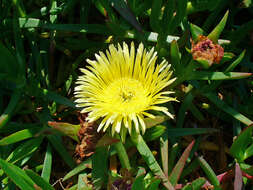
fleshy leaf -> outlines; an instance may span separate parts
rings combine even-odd
[[[26,129],[19,131],[1,139],[0,142],[0,146],[7,145],[11,144],[16,143],[23,140],[34,137],[37,134],[41,131],[41,128],[35,127],[37,128]]]
[[[188,184],[185,186],[184,186],[182,190],[200,190],[205,183],[206,183],[206,179],[202,177],[199,178],[195,180],[190,184]]]
[[[64,176],[63,181],[64,181],[81,172],[87,168],[91,168],[91,164],[92,162],[90,157],[89,159],[88,159],[84,161],[79,165],[69,172]]]
[[[38,174],[31,170],[25,170],[26,174],[35,182],[36,182],[37,185],[43,189],[52,190],[54,190],[54,188],[44,179],[38,175]]]
[[[253,126],[250,126],[241,132],[241,133],[236,139],[233,143],[230,149],[230,151],[231,155],[237,159],[238,161],[242,161],[246,158],[245,151],[248,146],[252,141],[251,138],[252,134]]]
[[[135,17],[128,6],[124,0],[109,0],[109,1],[113,7],[117,10],[119,14],[135,27],[137,30],[141,32],[142,30],[142,29],[139,23],[136,19]]]
[[[220,63],[221,64],[222,64],[229,61],[235,57],[235,55],[233,53],[229,52],[224,52],[224,55]]]
[[[49,182],[50,181],[50,177],[52,168],[52,149],[49,143],[48,144],[44,160],[42,172],[41,171],[41,176],[44,180],[45,178],[45,181]]]
[[[156,126],[155,126],[151,128],[146,131],[143,137],[146,141],[150,141],[154,140],[159,137],[165,132],[166,128],[167,127],[162,125],[158,125]]]
[[[156,116],[154,119],[150,118],[144,118],[144,122],[145,122],[147,128],[150,128],[163,122],[167,119],[165,116]]]
[[[8,157],[6,160],[9,162],[14,163],[15,163],[29,155],[30,155],[38,149],[43,139],[43,137],[37,137],[39,138],[30,139],[27,141],[23,143],[19,143],[21,144],[16,148],[13,151]]]
[[[234,190],[237,190],[242,189],[243,182],[242,177],[242,172],[238,163],[236,163],[235,168],[235,175],[234,186]]]
[[[173,40],[171,43],[170,51],[171,53],[171,63],[173,63],[172,66],[176,67],[174,68],[176,73],[180,71],[180,53],[178,45],[176,40]]]
[[[230,11],[227,11],[222,19],[219,23],[208,36],[209,39],[216,43],[218,43],[218,40],[220,35],[224,28],[225,27],[229,12]]]
[[[179,179],[186,162],[186,160],[187,160],[192,149],[195,142],[196,141],[192,141],[185,150],[182,155],[178,161],[176,165],[173,169],[169,177],[169,181],[175,186],[177,183]]]
[[[190,29],[192,37],[192,39],[194,42],[198,42],[197,41],[199,35],[203,35],[204,33],[203,29],[202,29],[196,25],[195,25],[191,23],[190,25]]]
[[[16,166],[7,162],[4,160],[0,159],[0,166],[5,173],[10,177],[15,184],[23,190],[34,190],[34,185],[36,185],[26,174],[23,170]]]
[[[169,130],[168,128],[168,133],[169,137],[180,137],[190,135],[197,135],[209,133],[218,132],[218,130],[213,128],[170,128]]]
[[[207,60],[201,59],[196,59],[196,60],[204,69],[208,69],[212,64]]]
[[[101,189],[104,184],[106,184],[106,182],[108,178],[107,174],[108,168],[107,161],[108,163],[108,147],[98,147],[95,152],[92,156],[92,179],[94,187],[95,190]]]
[[[253,166],[243,163],[241,163],[239,164],[242,171],[252,176],[253,176]]]
[[[199,157],[199,155],[197,158],[200,165],[203,170],[207,176],[212,185],[214,185],[215,188],[218,188],[220,185],[219,181],[216,176],[216,175],[210,166],[203,157]]]
[[[174,188],[171,183],[170,183],[160,167],[154,156],[149,148],[140,134],[136,133],[136,131],[133,131],[133,134],[131,135],[131,139],[134,144],[144,160],[152,172],[161,179],[162,179],[163,183],[164,186],[170,190],[174,190]]]
[[[136,190],[145,189],[144,183],[144,179],[145,175],[141,175],[137,177],[136,178],[132,185],[131,190]]]
[[[211,93],[204,93],[206,94],[202,94],[205,96],[219,108],[225,112],[229,114],[236,119],[248,126],[252,124],[253,122],[253,121],[252,121],[248,118],[243,115],[236,110],[229,106],[223,101],[218,98],[215,94]]]
[[[150,25],[153,31],[157,31],[159,32],[161,31],[161,27],[159,17],[161,13],[162,1],[163,0],[156,0],[158,1],[153,1],[151,10],[150,21]]]
[[[193,74],[189,76],[188,80],[226,80],[239,79],[246,78],[252,76],[252,73],[234,72],[216,72],[200,71],[196,71],[192,73]]]
[[[73,139],[78,142],[78,136],[77,138],[78,132],[80,129],[80,125],[75,125],[68,123],[58,122],[54,122],[48,121],[48,125],[53,128],[72,138]]]

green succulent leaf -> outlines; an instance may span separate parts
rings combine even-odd
[[[34,137],[35,135],[39,133],[42,129],[40,128],[33,128],[29,129],[25,129],[12,134],[0,140],[0,146],[8,145],[11,144],[19,142],[26,139]]]
[[[241,170],[246,173],[252,176],[253,176],[253,166],[248,164],[243,163],[239,163]]]
[[[250,144],[252,141],[251,136],[252,138],[252,134],[253,126],[249,126],[251,127],[248,127],[244,130],[241,133],[236,139],[233,143],[230,149],[230,151],[231,155],[237,159],[238,161],[242,161],[246,159],[247,157],[252,154],[251,152],[252,147],[249,147],[248,152],[246,153],[247,148]],[[249,153],[251,153],[248,155],[246,154]]]
[[[147,141],[152,141],[156,139],[162,135],[166,130],[166,126],[162,125],[159,125],[152,127],[147,130],[143,136],[143,138]]]
[[[132,185],[131,190],[136,190],[145,189],[144,180],[145,175],[141,175],[139,176],[135,179],[135,180]]]
[[[144,160],[152,172],[157,176],[162,179],[163,183],[164,186],[170,190],[174,190],[174,188],[171,183],[170,183],[160,167],[151,151],[140,134],[139,134],[134,131],[133,132],[131,136],[131,139],[134,144]]]
[[[81,172],[87,168],[91,168],[92,162],[91,158],[88,158],[88,159],[84,161],[73,169],[73,170],[70,171],[64,176],[63,181],[65,181],[70,178],[74,176],[75,175],[76,175]]]
[[[49,143],[48,144],[44,160],[43,167],[41,174],[41,176],[44,180],[48,182],[50,181],[50,177],[52,168],[52,149]]]
[[[215,94],[211,93],[204,93],[203,95],[205,96],[219,108],[233,117],[243,123],[248,126],[252,124],[253,122],[253,121],[252,121],[248,118],[240,113],[239,112],[228,105],[223,101],[218,98]]]
[[[109,1],[113,7],[117,10],[119,14],[135,27],[137,30],[141,32],[142,30],[141,26],[140,25],[136,19],[136,18],[133,14],[124,0],[109,0]]]
[[[196,25],[195,25],[191,23],[190,25],[190,29],[192,37],[192,40],[195,42],[197,42],[199,35],[203,35],[204,33],[203,29],[202,29]]]
[[[219,40],[220,35],[225,27],[229,12],[230,11],[227,11],[220,22],[219,23],[212,31],[207,37],[213,41],[213,42],[218,43],[218,38]]]
[[[202,177],[199,178],[195,180],[190,184],[188,184],[181,189],[183,190],[200,190],[205,183],[206,183],[206,179]]]
[[[215,188],[219,188],[220,184],[218,179],[217,179],[216,175],[213,170],[207,162],[203,157],[198,156],[197,158],[199,163],[199,164],[207,176],[212,185],[214,185]]]
[[[107,170],[108,172],[108,164],[107,166],[108,158],[108,147],[100,147],[96,148],[95,152],[92,156],[92,179],[94,187],[94,189],[100,189],[107,183],[108,175]]]
[[[199,71],[195,71],[189,76],[188,80],[228,80],[239,79],[246,78],[252,76],[252,73],[234,72],[217,72]]]
[[[204,69],[208,69],[212,64],[210,61],[203,59],[197,59],[194,61],[197,61]]]
[[[38,175],[38,174],[31,170],[25,170],[25,172],[37,185],[43,189],[52,190],[54,190],[54,188],[44,179]]]
[[[171,63],[173,63],[172,65],[174,68],[176,74],[180,73],[180,71],[182,71],[181,67],[183,67],[179,64],[181,63],[180,58],[181,57],[178,45],[176,40],[173,40],[171,43],[170,51],[171,59]]]
[[[25,171],[16,166],[12,164],[7,162],[7,161],[0,159],[0,166],[1,168],[12,180],[21,190],[34,190],[35,185],[36,185],[32,180],[25,172]]]
[[[22,143],[16,148],[13,151],[8,157],[6,160],[9,161],[7,162],[15,163],[27,156],[31,154],[37,150],[42,142],[43,138],[44,137],[38,137],[36,138],[30,139],[23,143]]]

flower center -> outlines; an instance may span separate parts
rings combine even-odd
[[[124,102],[128,102],[131,101],[132,97],[133,99],[134,94],[131,92],[125,92],[123,91],[120,96],[121,96]]]
[[[114,113],[125,115],[133,113],[138,113],[144,111],[146,107],[150,106],[151,97],[148,96],[147,89],[144,88],[143,84],[139,81],[135,79],[131,78],[121,78],[114,81],[108,86],[104,89],[102,94],[101,95],[98,99],[101,101],[103,109],[105,109],[109,112]]]

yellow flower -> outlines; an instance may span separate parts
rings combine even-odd
[[[176,99],[166,95],[172,94],[172,91],[167,91],[161,92],[161,90],[171,84],[175,79],[170,79],[172,72],[170,70],[170,66],[165,60],[160,64],[156,66],[155,62],[157,58],[156,53],[153,48],[149,52],[144,49],[143,44],[140,44],[135,55],[135,48],[133,42],[131,45],[130,52],[127,44],[123,42],[123,49],[119,44],[117,49],[114,45],[110,45],[105,55],[103,52],[99,52],[99,55],[95,54],[96,59],[95,61],[87,60],[89,64],[86,69],[81,69],[81,71],[84,75],[80,76],[76,83],[75,94],[77,107],[83,107],[80,113],[84,113],[88,112],[87,122],[92,122],[101,118],[102,119],[98,129],[99,132],[102,128],[105,132],[110,126],[113,136],[115,132],[119,133],[123,131],[127,131],[131,134],[132,123],[134,123],[135,129],[139,134],[140,128],[144,134],[146,127],[144,120],[144,117],[155,118],[155,116],[147,111],[153,110],[160,111],[172,118],[173,117],[166,107],[158,106],[158,104],[162,104],[171,101],[176,101]]]

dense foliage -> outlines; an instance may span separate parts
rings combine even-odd
[[[252,156],[253,152],[252,130],[253,118],[252,74],[253,68],[253,3],[249,0],[232,1],[226,0],[85,0],[56,0],[44,1],[1,0],[0,5],[0,159],[0,189],[15,190],[85,189],[140,190],[171,189],[245,189],[252,186],[253,174]],[[82,75],[79,69],[88,66],[86,59],[94,60],[112,44],[116,47],[124,43],[129,44],[134,43],[136,48],[142,43],[149,52],[153,47],[157,54],[156,66],[167,61],[173,72],[172,77],[177,79],[171,84],[167,85],[167,79],[163,81],[166,86],[166,91],[173,91],[177,101],[161,101],[163,109],[173,115],[174,120],[167,116],[157,108],[146,113],[156,115],[155,119],[144,117],[138,120],[147,128],[145,133],[128,130],[132,136],[125,132],[113,135],[109,132],[97,132],[97,128],[103,118],[96,118],[95,123],[86,123],[87,113],[80,113],[80,109],[76,107],[74,91],[78,77]],[[130,115],[128,125],[136,125],[136,120]],[[115,125],[122,126],[118,131],[125,129],[121,120]],[[154,89],[160,89],[154,85]]]

